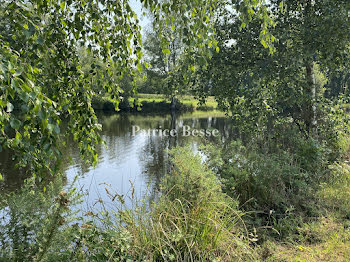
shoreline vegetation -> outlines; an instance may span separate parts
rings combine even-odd
[[[171,111],[171,100],[164,95],[156,94],[137,94],[135,98],[127,98],[119,103],[117,112],[133,112],[148,113],[159,112],[159,113]],[[209,96],[204,104],[200,104],[193,96],[188,95],[184,95],[179,97],[178,101],[176,102],[175,111],[182,112],[207,111],[219,111],[218,105],[213,96]],[[105,96],[95,96],[92,100],[92,107],[96,110],[101,110],[107,112],[116,112],[115,107],[116,103],[111,99]]]
[[[212,145],[204,146],[201,151],[211,158],[205,162],[189,148],[176,148],[170,151],[172,167],[161,182],[158,200],[149,202],[146,195],[142,200],[131,196],[132,208],[125,206],[125,196],[120,195],[111,188],[105,188],[113,206],[100,212],[92,209],[80,214],[73,207],[83,197],[73,184],[67,187],[64,176],[59,175],[52,181],[37,184],[35,177],[28,179],[22,189],[2,198],[1,205],[9,208],[3,210],[3,218],[11,216],[9,221],[3,220],[0,226],[2,247],[0,257],[9,261],[15,256],[21,261],[126,261],[320,261],[345,261],[350,255],[350,225],[349,220],[350,200],[350,167],[347,163],[350,152],[350,137],[344,137],[339,146],[340,160],[335,162],[323,163],[318,161],[325,156],[321,149],[302,138],[294,139],[296,152],[293,156],[277,147],[273,142],[268,146],[270,154],[257,149],[253,143],[246,147],[239,140],[235,141],[224,151]],[[302,184],[302,177],[314,177],[323,182]],[[319,158],[313,159],[308,153],[311,149],[320,152]],[[231,188],[236,188],[242,197],[236,197]],[[259,173],[259,180],[254,180],[253,173]],[[287,183],[296,183],[293,189],[288,187]],[[14,223],[21,223],[21,228],[13,227]],[[22,238],[27,240],[18,242]]]

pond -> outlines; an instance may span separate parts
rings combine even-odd
[[[62,171],[67,175],[68,185],[77,175],[76,186],[87,193],[84,197],[80,208],[89,210],[101,207],[101,201],[106,205],[110,204],[112,196],[116,194],[129,197],[133,194],[135,198],[140,199],[146,194],[154,198],[158,189],[161,178],[168,170],[169,158],[168,149],[177,146],[189,146],[197,153],[201,144],[211,142],[216,144],[220,140],[229,139],[235,133],[229,119],[225,118],[221,112],[196,112],[194,113],[179,114],[147,115],[138,113],[132,114],[114,114],[98,113],[99,120],[102,125],[102,136],[105,144],[98,147],[99,161],[96,167],[88,166],[80,159],[78,148],[73,141],[69,141],[63,151],[64,160],[62,164]],[[0,155],[0,171],[5,177],[2,190],[10,191],[14,190],[22,185],[23,178],[19,172],[13,168],[12,155],[3,151]],[[194,136],[183,133],[184,127],[191,130],[199,130]],[[158,130],[176,130],[177,134],[172,136]],[[217,129],[215,136],[207,134]],[[201,136],[200,129],[205,136]],[[131,201],[126,204],[131,205]]]

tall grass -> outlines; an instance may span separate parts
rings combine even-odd
[[[73,234],[75,234],[75,228],[71,224],[75,214],[69,209],[69,205],[77,201],[79,196],[73,188],[67,191],[63,191],[64,179],[61,175],[57,175],[56,179],[45,184],[47,185],[38,184],[34,177],[25,181],[23,188],[18,191],[0,197],[0,261],[63,261],[71,256],[69,248],[73,242]]]
[[[254,258],[254,252],[249,246],[248,234],[243,230],[244,226],[241,218],[243,213],[237,210],[237,203],[222,192],[219,182],[216,177],[206,166],[202,165],[199,156],[194,156],[189,149],[179,148],[171,151],[172,157],[172,170],[163,181],[158,201],[150,206],[136,204],[135,209],[119,209],[112,217],[117,220],[109,219],[108,221],[116,226],[119,232],[128,232],[132,247],[131,256],[136,259],[151,261],[232,261],[232,259],[244,261]]]

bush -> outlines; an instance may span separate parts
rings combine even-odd
[[[61,176],[57,176],[54,181],[49,182],[46,186],[38,186],[34,178],[26,180],[23,188],[17,192],[1,196],[0,219],[0,261],[66,261],[70,255],[70,248],[73,243],[73,236],[75,227],[68,226],[71,222],[72,214],[68,208],[72,201],[76,201],[74,189],[67,192],[62,190],[64,180]]]
[[[263,145],[257,143],[245,145],[239,141],[233,142],[222,150],[213,145],[207,146],[205,150],[208,156],[208,163],[222,180],[224,192],[234,198],[238,198],[240,204],[245,212],[250,212],[250,216],[245,216],[247,223],[257,227],[272,227],[278,231],[280,238],[296,231],[297,226],[302,222],[299,216],[313,216],[319,213],[316,193],[319,188],[320,183],[326,179],[328,172],[327,151],[324,146],[320,145],[317,141],[294,136],[292,139],[293,147],[279,148],[279,142],[270,140]]]
[[[109,98],[98,96],[94,96],[91,103],[92,107],[96,110],[111,111],[115,112],[115,103],[108,99]]]
[[[119,105],[119,110],[123,112],[141,112],[145,113],[164,112],[170,112],[170,102],[165,101],[145,100],[138,104],[139,101],[131,99],[126,98],[121,101]],[[109,99],[105,97],[95,96],[92,101],[92,107],[96,110],[110,111],[115,112],[115,103]],[[185,112],[192,112],[196,109],[193,104],[188,104],[177,102],[175,110]],[[210,108],[201,107],[203,109],[210,110]]]
[[[201,106],[197,106],[196,109],[196,110],[203,111],[212,111],[216,109],[215,107],[206,105],[199,105]]]

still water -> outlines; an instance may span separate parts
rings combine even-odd
[[[117,193],[125,197],[130,197],[132,193],[136,199],[140,199],[147,194],[151,197],[155,197],[162,176],[167,172],[169,163],[168,149],[177,146],[189,146],[197,153],[201,144],[210,143],[218,143],[218,141],[227,139],[234,134],[230,120],[225,118],[221,113],[209,112],[198,112],[189,114],[177,115],[113,114],[106,114],[102,113],[98,115],[102,128],[102,137],[106,144],[99,147],[99,161],[96,167],[88,166],[80,159],[78,148],[74,142],[69,141],[63,151],[64,159],[61,170],[66,174],[68,185],[77,175],[76,186],[86,194],[80,208],[89,210],[101,207],[101,202],[104,202],[105,207],[112,204],[111,197]],[[3,151],[0,155],[0,172],[4,175],[5,181],[0,190],[11,191],[21,186],[23,179],[20,172],[13,168],[12,155]],[[216,129],[219,135],[215,137],[203,137],[183,136],[183,126],[187,126],[192,129],[212,131]],[[144,134],[148,129],[173,129],[177,130],[177,136],[161,136],[157,133]],[[137,126],[140,130],[133,136],[133,126]]]

